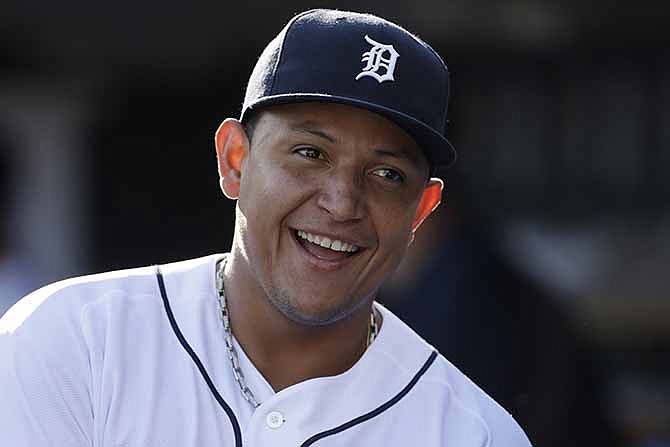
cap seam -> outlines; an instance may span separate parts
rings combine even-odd
[[[441,118],[443,120],[443,127],[444,125],[443,134],[447,135],[446,134],[447,129],[446,114],[448,105],[449,95],[449,70],[441,56],[428,44],[425,42],[418,36],[403,27],[396,25],[402,29],[410,35],[418,44],[422,46],[430,52],[440,65],[442,68],[446,77],[445,84],[444,82],[445,90]]]
[[[447,131],[447,119],[446,121],[450,89],[449,90],[450,82],[448,69],[445,72],[446,79],[444,84],[445,88],[444,98],[443,103],[441,120],[443,125],[443,133],[446,137]]]
[[[283,56],[285,44],[289,36],[289,32],[291,32],[294,24],[296,23],[298,19],[316,10],[314,9],[305,11],[293,17],[285,27],[284,36],[281,42],[277,59],[273,68],[272,77],[272,83],[270,89],[270,95],[274,95],[274,90],[275,84],[278,74],[278,69]]]
[[[445,62],[439,54],[429,45],[425,42],[418,36],[402,27],[398,25],[396,25],[407,33],[419,44],[425,48],[430,51],[430,52],[440,65],[445,72],[448,73],[448,69]]]

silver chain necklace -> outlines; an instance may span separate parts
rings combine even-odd
[[[220,311],[220,317],[224,331],[224,339],[225,345],[231,364],[235,381],[236,381],[243,396],[254,408],[257,408],[260,404],[251,390],[246,383],[244,375],[240,367],[238,355],[234,345],[232,332],[230,326],[229,312],[227,306],[227,300],[225,295],[223,271],[225,264],[225,259],[217,263],[216,280],[216,286],[218,294],[218,300]],[[370,316],[370,325],[368,331],[366,350],[375,339],[379,331],[373,309]]]

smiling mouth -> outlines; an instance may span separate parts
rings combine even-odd
[[[335,262],[340,261],[355,255],[361,251],[361,247],[355,245],[341,240],[335,239],[320,235],[311,233],[301,230],[293,230],[294,236],[299,244],[310,254],[321,260]]]

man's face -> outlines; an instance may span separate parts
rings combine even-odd
[[[236,241],[253,277],[275,307],[291,320],[305,324],[320,325],[336,321],[351,314],[358,306],[371,300],[383,280],[396,269],[407,249],[418,204],[428,180],[429,166],[422,152],[413,139],[394,123],[375,113],[346,105],[319,103],[306,103],[270,107],[263,112],[255,128],[250,149],[242,164],[237,213]]]

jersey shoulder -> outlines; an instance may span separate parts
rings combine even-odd
[[[513,416],[448,360],[439,353],[432,368],[427,373],[426,381],[445,388],[454,406],[460,407],[461,411],[468,413],[475,419],[480,421],[487,434],[486,446],[495,447],[515,447],[532,446],[525,433],[516,421]]]
[[[95,411],[115,385],[113,380],[104,381],[103,377],[122,377],[123,387],[132,395],[138,395],[137,387],[131,387],[127,369],[135,362],[149,338],[167,332],[162,302],[155,267],[143,267],[67,279],[44,287],[26,296],[4,314],[0,323],[0,387],[3,391],[3,402],[0,406],[0,430],[11,445],[22,446],[47,445],[93,445]],[[209,257],[163,265],[165,283],[187,283],[184,288],[203,282],[202,278],[210,275],[216,258]],[[131,379],[141,382],[139,375],[133,375]],[[172,338],[158,337],[158,342]]]
[[[63,334],[80,329],[90,308],[104,308],[108,311],[119,312],[126,308],[129,303],[146,301],[154,305],[160,304],[160,295],[156,276],[157,266],[147,266],[69,278],[47,285],[29,294],[20,300],[5,313],[0,320],[0,334],[20,337],[22,333],[27,333],[33,339],[52,334]],[[161,270],[172,277],[203,268],[212,264],[219,255],[211,255],[204,257],[162,265]]]
[[[154,270],[150,267],[144,267],[76,277],[63,280],[45,286],[25,296],[8,310],[0,321],[0,333],[19,334],[28,329],[35,335],[35,331],[40,332],[52,330],[64,325],[79,326],[81,315],[88,305],[102,301],[113,301],[116,297],[125,296],[135,296],[148,293],[152,285],[149,280]]]
[[[532,445],[523,430],[509,413],[446,358],[438,353],[417,384],[416,396],[420,396],[426,406],[430,402],[439,402],[440,408],[432,408],[430,414],[441,418],[446,438],[457,445],[470,445],[474,438],[479,440],[478,445],[489,447],[526,447]],[[408,326],[389,311],[383,308],[384,323],[393,334],[393,348],[386,354],[396,358],[399,365],[404,363],[415,364],[418,359],[407,360],[416,355],[429,359],[430,354],[437,351]]]

